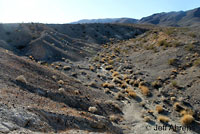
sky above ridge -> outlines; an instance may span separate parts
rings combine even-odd
[[[115,18],[126,17],[138,19],[151,15],[155,13],[185,10],[188,10],[200,7],[200,0],[0,0],[0,23],[14,23],[29,22],[52,23],[67,23],[75,21],[82,19],[88,19],[109,18]]]

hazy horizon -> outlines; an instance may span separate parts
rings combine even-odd
[[[83,0],[41,0],[0,0],[0,23],[20,23],[24,22],[25,23],[29,22],[48,23],[68,23],[84,19],[93,19],[116,18],[129,18],[140,19],[147,16],[151,15],[155,13],[177,11],[184,11],[200,7],[200,1],[194,0],[155,0],[148,3],[144,0],[139,1],[133,0]]]

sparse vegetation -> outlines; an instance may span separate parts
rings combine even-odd
[[[180,120],[181,124],[184,125],[188,125],[192,123],[194,121],[194,117],[191,115],[187,114],[183,116]]]
[[[163,112],[164,110],[162,106],[160,105],[156,105],[156,111],[159,113]]]
[[[199,58],[195,60],[193,64],[195,66],[200,66],[200,58]]]
[[[150,95],[150,91],[148,87],[144,86],[139,86],[140,90],[141,88],[141,93],[146,96]]]
[[[190,51],[194,50],[195,46],[191,43],[189,45],[188,43],[185,47],[185,50]]]
[[[64,81],[63,80],[59,80],[57,83],[61,85],[65,84],[64,83]]]
[[[26,84],[27,82],[26,77],[25,79],[24,75],[18,75],[20,76],[16,77],[16,81],[21,82]]]
[[[89,106],[88,111],[94,113],[98,111],[96,107],[90,107]]]
[[[175,64],[177,59],[171,58],[173,59],[169,59],[168,62],[169,65],[174,65]]]
[[[114,68],[113,67],[112,65],[109,65],[105,67],[106,70],[110,70]]]
[[[114,85],[106,82],[107,83],[104,83],[101,85],[105,88],[114,88]]]
[[[158,42],[158,46],[168,46],[168,44],[166,40],[162,40]]]
[[[161,116],[157,116],[159,117],[157,118],[159,122],[166,123],[168,123],[170,120],[168,117],[160,115]]]
[[[178,87],[177,82],[176,81],[172,81],[171,83],[173,87]]]

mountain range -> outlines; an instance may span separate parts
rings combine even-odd
[[[199,26],[200,22],[200,7],[191,10],[185,11],[180,11],[174,12],[176,11],[170,12],[166,12],[158,13],[145,17],[142,18],[138,20],[139,19],[127,18],[117,18],[95,19],[86,19],[80,20],[76,22],[72,22],[72,24],[76,24],[91,23],[129,23],[146,24],[151,24],[163,26],[172,26],[181,27],[190,26],[194,27],[195,26]]]

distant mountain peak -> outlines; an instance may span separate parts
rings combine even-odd
[[[146,24],[150,24],[166,26],[179,26],[177,27],[184,26],[199,26],[200,24],[200,7],[194,9],[186,11],[176,11],[166,12],[156,13],[152,15],[145,17],[139,20],[131,18],[124,17],[122,18],[113,18],[95,19],[85,19],[70,23],[72,24],[76,24],[93,23],[133,23]]]

